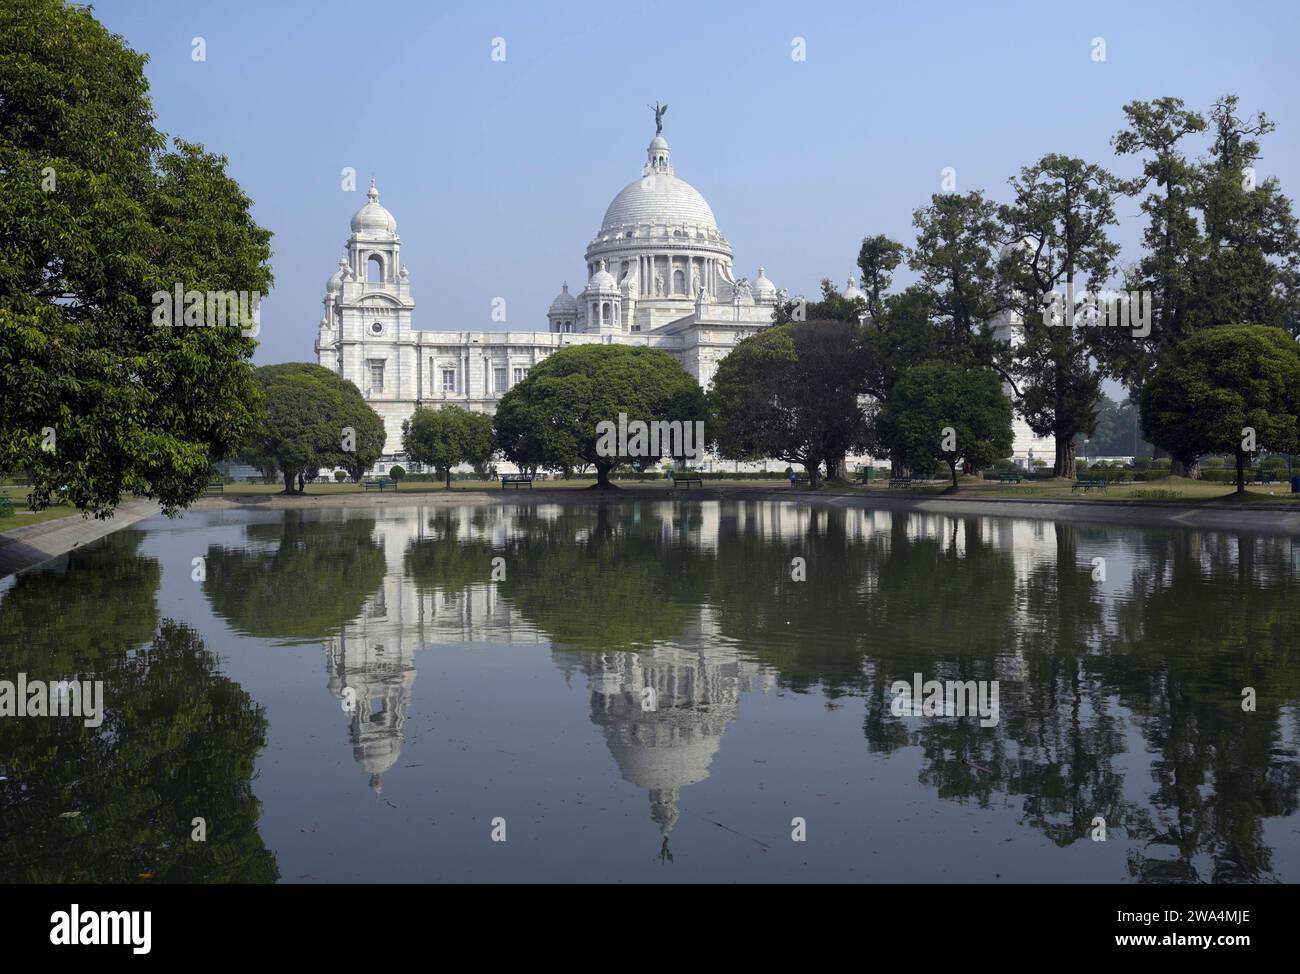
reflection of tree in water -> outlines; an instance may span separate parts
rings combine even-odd
[[[924,519],[899,512],[894,514],[889,529],[887,551],[878,568],[879,585],[863,610],[863,627],[870,633],[875,677],[873,690],[868,696],[864,730],[871,749],[888,754],[907,744],[919,745],[926,760],[920,779],[935,788],[941,797],[987,803],[1007,773],[1007,752],[998,727],[981,727],[978,715],[927,719],[909,736],[908,725],[891,714],[892,686],[895,680],[911,684],[917,672],[926,680],[999,680],[1001,714],[1015,705],[1018,662],[1009,652],[1015,631],[1015,574],[1013,558],[984,535],[985,522],[978,518]]]
[[[876,572],[885,550],[878,536],[859,541],[848,536],[844,509],[815,508],[787,511],[783,522],[803,518],[805,527],[796,534],[765,519],[774,505],[738,504],[736,517],[723,517],[713,569],[703,594],[714,605],[722,635],[741,644],[745,652],[778,670],[782,684],[803,693],[818,685],[829,699],[864,691],[866,684],[862,662],[872,643],[860,621],[861,613],[870,598]],[[794,580],[794,558],[804,559],[805,581]]]
[[[70,556],[66,570],[26,572],[0,601],[0,630],[7,635],[0,665],[36,679],[79,678],[104,681],[105,720],[99,728],[89,728],[78,718],[0,720],[0,760],[6,780],[0,782],[0,882],[130,882],[147,873],[162,882],[270,882],[279,878],[274,858],[257,833],[259,806],[250,786],[256,754],[265,742],[266,718],[239,686],[217,672],[217,661],[193,631],[168,620],[158,624],[155,597],[159,576],[158,563],[137,553],[142,533],[122,531]],[[190,841],[194,816],[207,820],[207,842]]]
[[[214,545],[208,549],[203,589],[215,613],[227,620],[236,631],[260,637],[300,641],[324,639],[358,616],[367,598],[381,586],[386,568],[382,546],[374,538],[376,522],[369,518],[318,519],[303,511],[288,510],[279,523],[258,523],[245,526],[249,546],[232,549]]]
[[[499,554],[488,541],[463,536],[462,521],[467,521],[481,536],[490,526],[484,509],[474,508],[468,514],[465,509],[435,511],[427,517],[419,535],[409,540],[403,555],[405,576],[411,580],[418,592],[457,593],[474,584],[490,582],[491,578],[492,559]]]
[[[558,644],[575,648],[605,650],[640,647],[678,638],[698,612],[700,596],[710,569],[708,559],[698,550],[673,540],[673,526],[646,505],[613,506],[601,503],[593,509],[566,510],[554,519],[534,519],[526,535],[514,534],[506,546],[507,575],[499,590],[520,614]]]
[[[1150,748],[1158,754],[1152,769],[1156,786],[1151,803],[1131,823],[1130,832],[1145,843],[1145,851],[1130,856],[1130,872],[1141,881],[1249,882],[1270,879],[1274,867],[1261,820],[1296,813],[1300,771],[1293,748],[1285,743],[1282,708],[1293,708],[1300,693],[1300,586],[1287,568],[1290,547],[1286,539],[1187,532],[1150,537],[1144,564],[1135,574],[1131,596],[1117,610],[1121,638],[1098,662],[1098,676],[1133,711]],[[1258,694],[1255,713],[1242,711],[1242,689],[1253,686]]]
[[[1105,611],[1098,583],[1093,581],[1091,563],[1078,557],[1079,531],[1074,524],[1056,523],[1048,528],[1055,540],[1055,555],[1033,563],[1020,588],[1020,603],[1024,608],[1014,623],[1014,640],[1021,662],[1020,699],[1007,706],[1007,688],[1003,686],[1004,708],[1000,733],[1014,745],[1015,760],[1002,769],[1008,794],[1024,795],[1024,820],[1063,847],[1089,835],[1094,816],[1102,816],[1111,830],[1123,826],[1128,812],[1123,799],[1123,775],[1114,768],[1115,758],[1125,751],[1123,716],[1089,672],[1105,634]]]

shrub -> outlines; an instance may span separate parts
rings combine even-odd
[[[334,472],[333,479],[340,484],[348,479],[347,471],[339,470]]]
[[[406,475],[405,469],[399,465],[393,465],[388,472],[388,477],[396,482],[400,482]]]

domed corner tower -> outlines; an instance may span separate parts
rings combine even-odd
[[[379,202],[379,193],[372,179],[366,202],[352,216],[345,256],[326,285],[325,310],[318,332],[317,361],[354,383],[384,420],[387,433],[384,455],[394,457],[401,449],[401,424],[418,392],[417,359],[412,342],[412,315],[415,303],[411,295],[408,273],[401,259],[401,241],[394,216]]]
[[[621,299],[622,313],[617,333],[647,332],[692,314],[701,291],[706,301],[730,298],[732,280],[732,247],[719,230],[709,204],[695,188],[675,175],[668,143],[658,132],[647,148],[647,158],[641,177],[620,191],[607,208],[599,232],[586,249],[588,287],[580,297],[579,306],[589,310],[592,284],[603,268],[613,279]],[[609,332],[607,326],[588,317],[586,331]]]

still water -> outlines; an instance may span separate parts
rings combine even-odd
[[[144,521],[16,580],[0,597],[0,678],[103,680],[107,714],[98,729],[68,718],[0,718],[0,881],[591,881],[1300,882],[1300,538],[897,513],[786,502],[667,502],[223,512]],[[921,679],[998,682],[999,717],[895,714],[892,684]]]

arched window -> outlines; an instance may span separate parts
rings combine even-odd
[[[384,262],[382,257],[376,254],[372,254],[368,259],[367,264],[367,282],[374,283],[380,283],[384,281]]]
[[[679,269],[674,271],[673,278],[673,289],[674,293],[685,293],[685,276],[683,271]]]

